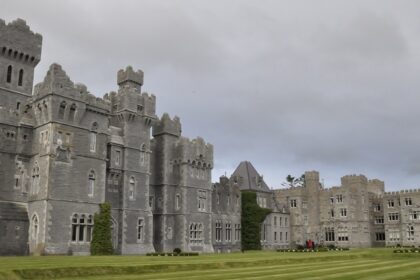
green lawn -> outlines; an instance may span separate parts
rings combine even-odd
[[[120,280],[131,279],[186,279],[190,280],[219,279],[377,279],[385,280],[408,279],[420,279],[420,253],[414,253],[394,254],[392,249],[354,249],[349,251],[335,252],[299,253],[259,252],[233,253],[229,254],[208,254],[197,257],[155,257],[133,256],[89,257],[74,257],[59,256],[37,257],[0,257],[0,279],[67,279],[85,279],[89,280],[110,279]]]

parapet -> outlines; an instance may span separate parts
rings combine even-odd
[[[199,137],[191,140],[185,137],[181,137],[177,147],[178,153],[178,157],[182,159],[182,161],[192,164],[202,164],[209,168],[213,168],[213,147],[210,143],[206,143],[203,138]]]
[[[346,175],[341,178],[341,185],[344,186],[348,186],[356,184],[362,185],[366,185],[368,182],[366,176],[362,175]]]
[[[139,90],[140,90],[143,83],[144,75],[143,71],[140,70],[134,71],[132,67],[131,66],[127,66],[125,70],[121,68],[118,72],[117,77],[117,84],[121,87],[128,86],[133,87]]]
[[[28,63],[35,65],[39,62],[41,58],[42,42],[42,37],[40,34],[32,32],[29,27],[23,19],[17,19],[7,24],[6,24],[4,20],[0,19],[0,52],[3,56],[7,56],[13,59],[19,60],[23,62]]]
[[[179,117],[175,116],[172,120],[169,115],[170,114],[164,113],[162,117],[153,127],[153,133],[152,133],[154,137],[164,134],[168,134],[179,137],[181,136],[181,125]]]
[[[110,100],[103,99],[95,96],[89,93],[86,86],[82,84],[74,84],[67,75],[66,73],[59,64],[54,63],[50,67],[43,81],[43,82],[37,84],[34,89],[34,97],[35,99],[45,95],[53,93],[56,94],[69,97],[80,101],[92,106],[100,108],[109,111],[111,106]]]

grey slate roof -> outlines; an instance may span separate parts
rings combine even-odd
[[[233,173],[231,179],[235,181],[236,180],[241,190],[251,190],[267,192],[271,192],[270,188],[267,185],[264,181],[262,177],[257,171],[253,165],[248,161],[242,161]],[[258,186],[258,180],[261,183]]]

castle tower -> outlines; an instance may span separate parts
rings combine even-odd
[[[109,160],[107,173],[108,179],[106,201],[111,203],[112,209],[115,249],[122,254],[140,254],[154,251],[153,244],[153,217],[149,203],[150,179],[150,129],[156,118],[155,113],[155,96],[140,92],[143,84],[143,74],[142,70],[134,71],[130,66],[123,70],[119,70],[117,80],[119,87],[118,93],[111,93],[109,97],[112,104],[111,128],[112,133],[108,147],[108,156]]]
[[[154,215],[155,231],[154,242],[156,250],[163,251],[172,251],[175,247],[185,251],[213,252],[212,244],[211,171],[213,164],[213,147],[201,138],[190,140],[181,136],[181,124],[178,117],[170,118],[168,114],[164,114],[160,120],[153,128],[153,137],[152,148],[153,152],[152,169],[153,178],[152,185],[154,204]]]
[[[30,162],[32,141],[32,118],[24,118],[23,111],[32,92],[34,67],[40,62],[42,39],[41,35],[33,33],[22,19],[18,19],[7,24],[0,18],[0,172],[0,228],[10,229],[0,235],[0,255],[7,254],[27,254],[28,227],[27,202],[31,181],[31,177],[34,172],[31,168]]]
[[[7,24],[0,18],[0,86],[2,90],[0,92],[0,106],[6,106],[12,108],[19,107],[17,102],[24,102],[28,96],[32,93],[34,70],[35,66],[39,63],[41,56],[42,40],[42,36],[31,31],[24,20],[18,19]]]

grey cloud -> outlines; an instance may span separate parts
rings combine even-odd
[[[85,83],[91,92],[99,96],[116,88],[116,71],[129,64],[145,71],[145,90],[157,95],[157,113],[167,112],[181,116],[184,134],[190,137],[201,136],[215,145],[215,161],[214,180],[226,171],[229,175],[241,160],[250,160],[264,175],[270,186],[279,187],[287,174],[299,175],[306,170],[318,169],[327,186],[336,185],[343,174],[360,173],[385,180],[389,189],[417,185],[420,178],[420,158],[417,146],[420,141],[420,82],[418,78],[420,71],[420,20],[417,15],[420,5],[417,1],[247,1],[111,1],[99,1],[0,1],[3,12],[0,17],[9,21],[17,17],[25,18],[32,29],[44,35],[44,47],[42,60],[36,71],[36,80],[41,81],[52,61],[60,63],[74,81]]]

